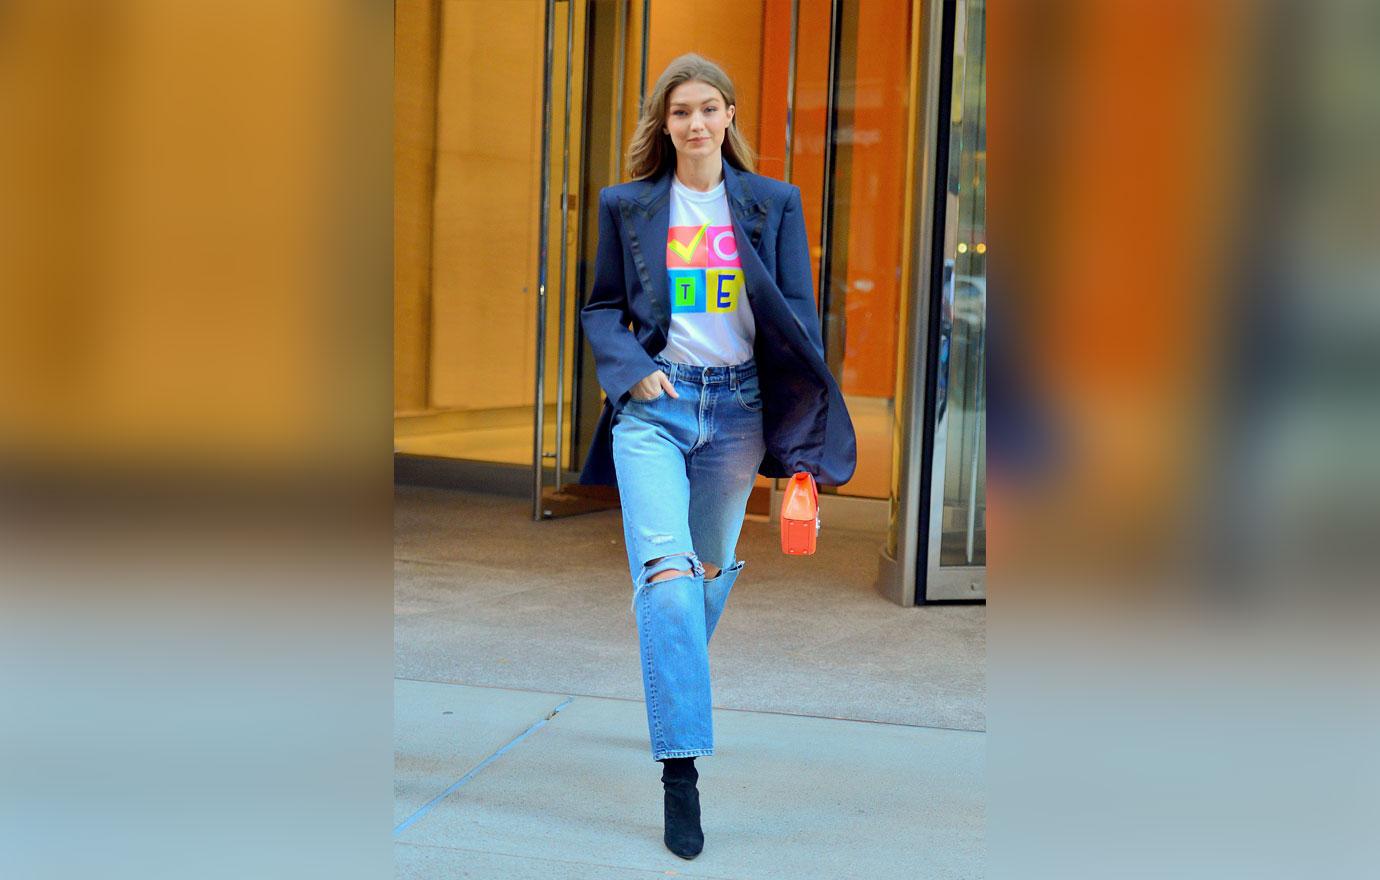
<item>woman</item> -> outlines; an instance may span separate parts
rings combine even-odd
[[[703,847],[695,757],[714,754],[708,644],[743,562],[736,558],[736,545],[755,474],[778,478],[809,470],[821,484],[843,484],[854,470],[855,439],[846,407],[824,360],[799,188],[752,173],[753,154],[734,122],[737,108],[733,85],[719,65],[690,53],[673,61],[647,96],[627,157],[631,182],[602,189],[595,282],[581,317],[606,399],[580,482],[619,486],[653,759],[663,763],[665,843],[677,856],[693,859]]]

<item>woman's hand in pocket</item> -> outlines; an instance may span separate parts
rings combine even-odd
[[[631,399],[642,401],[653,399],[665,394],[678,399],[678,395],[669,379],[662,370],[658,369],[631,388]]]

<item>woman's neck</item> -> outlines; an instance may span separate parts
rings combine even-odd
[[[706,192],[716,187],[723,178],[723,162],[721,152],[699,158],[689,158],[678,154],[675,174],[681,184],[693,190]]]

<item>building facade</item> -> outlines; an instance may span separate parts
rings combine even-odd
[[[622,165],[642,97],[671,58],[693,50],[723,65],[738,89],[737,124],[759,155],[758,172],[797,184],[802,192],[828,363],[847,399],[858,436],[858,469],[848,485],[824,490],[823,522],[878,531],[878,589],[899,604],[985,598],[986,454],[985,0],[679,0],[511,0],[499,4],[454,0],[398,0],[395,100],[395,443],[400,477],[529,493],[536,518],[557,518],[617,504],[616,494],[575,484],[602,400],[577,315],[592,282],[598,190],[626,178]],[[778,481],[759,477],[748,515],[772,517],[780,495]]]

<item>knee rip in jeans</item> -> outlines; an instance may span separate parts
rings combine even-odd
[[[706,574],[705,581],[711,581],[720,577],[727,571],[739,566],[739,563],[735,562],[725,566],[715,566],[715,570],[713,574]]]
[[[635,611],[636,600],[642,590],[661,580],[668,580],[689,575],[704,576],[704,569],[697,555],[691,551],[684,551],[650,559],[644,563],[632,599],[631,608]],[[688,571],[684,566],[685,559],[689,561],[690,565]],[[665,573],[669,576],[658,578],[654,576]]]
[[[642,574],[644,583],[651,583],[691,574],[703,575],[704,569],[696,554],[691,551],[681,551],[650,559],[644,563]],[[690,566],[684,565],[687,560]]]

